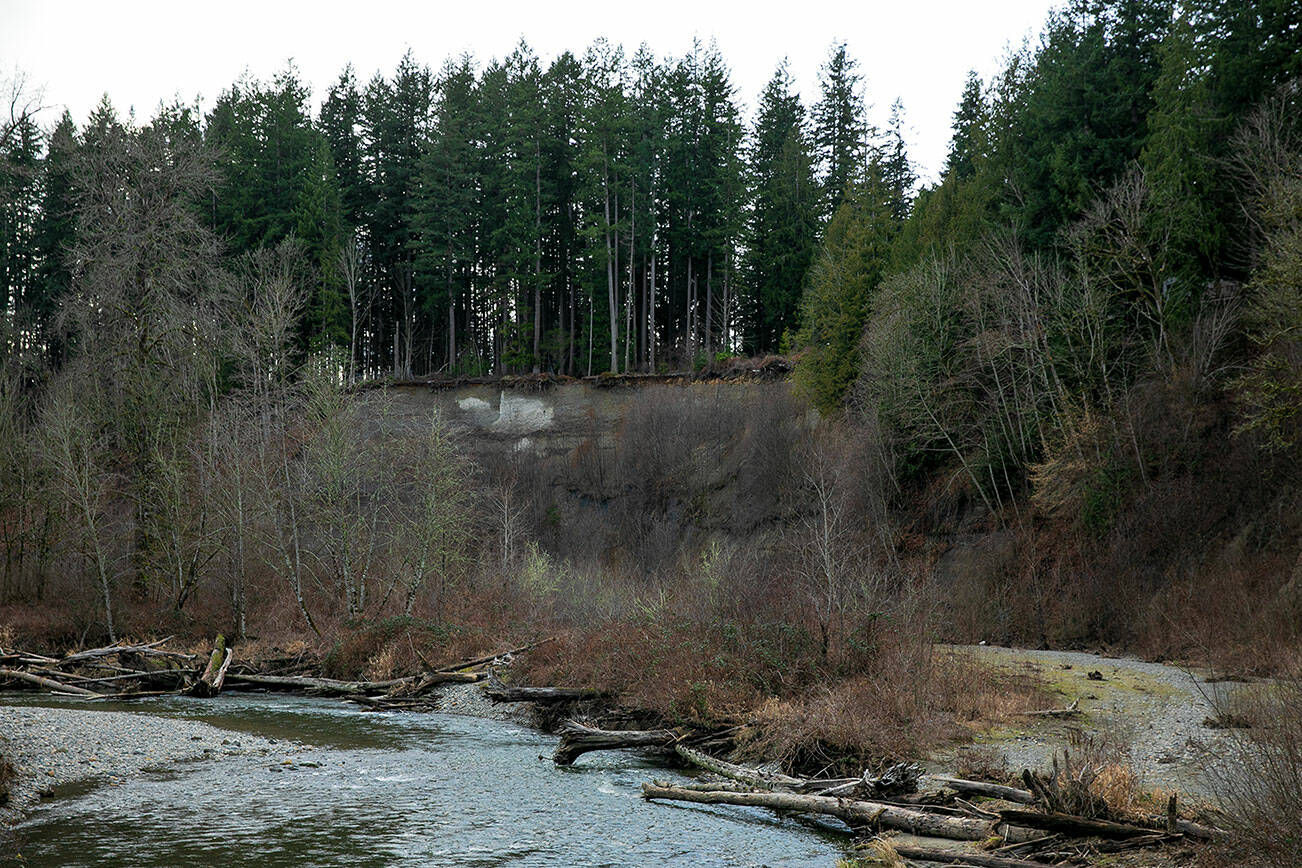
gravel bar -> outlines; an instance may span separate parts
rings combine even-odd
[[[17,823],[43,794],[65,784],[91,780],[114,782],[145,769],[180,761],[248,753],[266,753],[276,749],[272,742],[256,736],[224,730],[199,721],[155,716],[139,712],[101,711],[29,705],[11,706],[0,705],[0,753],[12,763],[18,775],[12,782],[9,803],[0,807],[0,830]]]

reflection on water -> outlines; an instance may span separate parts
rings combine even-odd
[[[571,768],[556,768],[549,758],[554,739],[508,723],[442,714],[374,714],[328,700],[239,695],[208,701],[169,699],[133,709],[202,719],[225,728],[301,742],[277,755],[228,757],[182,764],[132,778],[120,786],[101,786],[46,802],[19,828],[27,865],[113,865],[156,866],[256,864],[262,868],[292,865],[464,865],[475,866],[608,865],[829,865],[841,854],[836,842],[798,823],[759,810],[649,804],[640,798],[640,784],[652,777],[682,780],[682,775],[623,752],[589,754]]]

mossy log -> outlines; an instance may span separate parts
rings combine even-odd
[[[205,669],[196,682],[183,690],[181,694],[201,698],[208,698],[218,695],[222,689],[227,672],[233,659],[233,651],[226,647],[224,636],[218,635],[215,645]]]

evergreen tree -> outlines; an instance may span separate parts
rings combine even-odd
[[[77,130],[69,113],[65,111],[51,133],[42,169],[43,181],[42,200],[33,241],[40,262],[37,276],[38,286],[27,312],[27,320],[39,343],[46,347],[51,361],[58,361],[60,350],[51,323],[60,302],[68,291],[71,279],[68,255],[75,238],[75,202],[74,171],[79,145]]]
[[[891,210],[896,220],[903,221],[908,215],[910,209],[917,178],[907,154],[907,147],[904,135],[904,110],[902,102],[898,99],[892,104],[888,127],[883,141],[880,159],[883,181],[891,196]]]
[[[400,61],[391,82],[378,75],[368,85],[362,104],[362,156],[372,193],[366,228],[379,308],[372,335],[382,341],[373,347],[374,358],[391,358],[394,376],[411,376],[418,334],[424,322],[415,262],[418,250],[416,230],[419,163],[422,143],[426,140],[432,99],[432,80],[428,69],[417,64],[409,51]]]
[[[820,75],[820,99],[813,109],[813,143],[816,150],[822,194],[820,214],[825,224],[836,213],[847,187],[861,167],[870,135],[861,91],[862,77],[857,71],[857,62],[848,55],[846,43],[833,44]]]
[[[848,391],[858,377],[862,364],[859,349],[873,294],[890,265],[893,242],[901,222],[895,211],[898,191],[888,179],[885,165],[874,159],[862,177],[848,188],[848,193],[826,231],[824,245],[810,271],[808,286],[801,300],[799,344],[804,351],[795,374],[797,385],[824,414],[838,411]]]
[[[579,152],[571,143],[577,141],[583,102],[582,66],[572,53],[564,52],[549,66],[544,83],[548,132],[545,151],[545,173],[551,178],[554,212],[550,221],[546,249],[550,262],[547,272],[553,275],[557,314],[554,342],[558,359],[563,358],[562,369],[569,375],[577,370],[581,310],[578,298],[581,260]]]
[[[587,52],[584,62],[587,89],[581,129],[582,143],[581,174],[585,181],[585,234],[591,246],[592,256],[588,261],[589,313],[593,333],[603,324],[609,339],[609,371],[620,371],[622,288],[618,264],[620,219],[619,196],[624,165],[627,125],[626,121],[625,64],[622,49],[599,39]],[[595,341],[596,334],[589,334],[590,343]],[[604,305],[597,303],[604,296]],[[594,364],[590,353],[589,365]]]
[[[350,63],[331,87],[322,104],[317,126],[329,147],[335,169],[341,205],[341,216],[346,226],[354,229],[362,225],[369,206],[369,187],[363,174],[360,143],[361,99],[353,69]]]
[[[39,350],[30,320],[35,309],[40,307],[35,240],[41,195],[39,167],[43,138],[34,118],[25,114],[13,125],[0,150],[0,318],[0,357]]]
[[[792,90],[790,75],[784,60],[762,92],[749,158],[753,205],[747,241],[748,321],[746,347],[751,353],[778,351],[784,332],[793,325],[806,274],[815,250],[818,196],[804,129],[804,113],[798,97]]]
[[[346,347],[348,343],[348,320],[339,267],[340,252],[350,239],[343,226],[342,210],[336,171],[329,146],[323,138],[318,141],[317,149],[301,190],[296,211],[295,233],[308,259],[315,267],[315,278],[302,327],[304,348]]]
[[[268,84],[245,78],[221,94],[207,120],[204,139],[220,154],[219,165],[224,183],[220,195],[215,195],[210,215],[213,225],[236,253],[281,241],[293,232],[297,223],[295,211],[317,152],[318,133],[313,129],[308,108],[309,92],[291,63]]]
[[[976,160],[984,153],[987,146],[986,126],[988,119],[988,109],[982,90],[982,83],[975,71],[969,71],[958,107],[953,116],[953,133],[945,167],[945,174],[959,180],[971,178],[976,173]]]
[[[1191,24],[1183,17],[1176,21],[1161,47],[1161,70],[1154,87],[1154,107],[1148,118],[1149,136],[1140,158],[1152,197],[1153,229],[1161,239],[1162,270],[1167,277],[1194,283],[1199,276],[1212,274],[1225,238],[1214,211],[1216,132],[1219,125],[1212,115],[1205,60],[1200,56]]]
[[[430,315],[444,320],[447,370],[456,371],[459,359],[458,330],[463,321],[470,328],[469,311],[471,277],[475,260],[475,217],[478,185],[476,142],[474,137],[475,77],[472,59],[468,54],[457,61],[447,60],[440,74],[437,88],[438,98],[432,130],[420,162],[421,181],[415,221],[421,241],[416,264],[428,289],[425,305]]]

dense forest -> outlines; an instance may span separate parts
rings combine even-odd
[[[989,80],[970,74],[955,109],[949,157],[936,183],[920,184],[905,148],[905,110],[896,102],[885,130],[870,126],[865,102],[891,84],[863,81],[850,44],[831,45],[814,99],[801,97],[781,62],[749,114],[713,45],[671,59],[602,43],[543,62],[523,43],[505,60],[448,59],[435,71],[410,55],[363,84],[349,67],[315,105],[292,64],[268,82],[241,77],[205,111],[176,103],[143,123],[103,101],[83,125],[44,116],[18,82],[0,128],[0,606],[11,629],[59,643],[152,630],[322,641],[344,677],[402,656],[393,624],[442,644],[555,628],[541,675],[616,690],[644,708],[696,719],[813,695],[833,723],[800,725],[811,742],[916,749],[918,721],[959,708],[912,639],[1113,648],[1217,663],[1256,674],[1287,671],[1302,638],[1302,0],[1071,0]],[[478,465],[441,419],[395,434],[384,384],[429,376],[719,371],[730,359],[780,353],[794,360],[793,382],[706,400],[687,389],[639,398],[607,450],[590,437],[546,480],[525,454]],[[835,729],[848,708],[869,719]]]
[[[912,186],[898,124],[881,136],[866,129],[861,81],[844,44],[834,46],[823,71],[821,96],[808,116],[782,64],[761,96],[753,129],[746,129],[726,62],[713,45],[662,61],[644,46],[633,55],[600,41],[579,57],[566,52],[545,66],[523,41],[509,57],[480,66],[470,56],[446,60],[436,73],[407,54],[392,73],[360,82],[350,66],[330,88],[313,118],[310,93],[291,64],[269,82],[243,77],[220,95],[207,113],[182,104],[163,106],[144,127],[118,117],[107,95],[80,130],[66,114],[47,132],[33,115],[13,117],[6,139],[5,306],[12,350],[57,355],[55,314],[73,280],[67,254],[76,243],[77,167],[131,142],[156,146],[162,159],[203,164],[190,195],[200,224],[229,258],[295,238],[308,257],[314,287],[298,335],[299,352],[334,349],[351,357],[350,376],[541,371],[578,374],[691,366],[720,353],[777,351],[791,325],[821,227],[838,207],[847,182],[873,153],[904,202]]]
[[[345,425],[359,380],[432,374],[590,373],[702,369],[732,354],[794,353],[796,390],[824,413],[882,507],[849,523],[894,570],[910,536],[976,526],[1072,538],[1073,573],[1111,572],[1110,557],[1150,565],[1142,577],[1078,580],[1071,622],[1030,625],[1005,612],[1000,629],[1021,639],[1117,635],[1128,593],[1146,594],[1192,566],[1172,567],[1181,533],[1222,534],[1271,509],[1288,515],[1302,406],[1299,280],[1299,3],[1290,0],[1242,4],[1078,0],[1051,15],[1038,41],[1012,51],[991,81],[970,74],[955,112],[950,153],[939,182],[919,188],[905,148],[899,102],[885,131],[867,123],[865,86],[848,44],[832,44],[808,109],[780,62],[746,126],[725,59],[713,45],[667,59],[602,43],[544,64],[523,43],[505,60],[448,59],[436,73],[410,56],[363,84],[346,68],[311,115],[311,95],[291,65],[269,82],[240,78],[207,110],[166,104],[146,123],[118,115],[107,96],[80,129],[67,114],[51,123],[16,81],[0,141],[0,249],[4,290],[0,408],[6,599],[29,600],[59,563],[78,562],[107,612],[117,585],[182,607],[196,588],[229,585],[242,622],[240,563],[269,565],[301,594],[308,566],[280,523],[304,517],[290,495],[321,499],[320,476],[330,466],[334,530],[403,526],[370,510]],[[1288,521],[1253,542],[1286,568],[1293,546]],[[347,551],[323,557],[341,590],[368,568]],[[772,493],[777,524],[808,507],[807,494]],[[246,514],[244,493],[218,489],[256,478],[262,515]],[[1031,561],[1015,569],[1030,586],[1067,568]],[[450,509],[429,504],[421,519],[442,526]],[[231,499],[235,512],[218,522],[211,511]],[[448,450],[437,431],[420,449]]]

